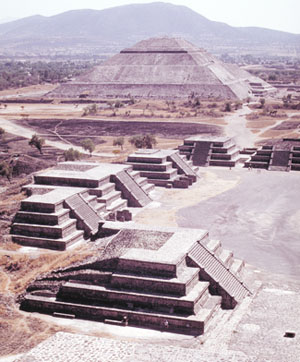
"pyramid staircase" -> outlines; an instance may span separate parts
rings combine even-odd
[[[236,261],[229,252],[223,250],[220,243],[209,240],[206,233],[198,232],[189,234],[188,229],[174,234],[159,250],[139,249],[130,249],[122,256],[97,262],[86,267],[94,270],[89,279],[83,270],[79,271],[75,281],[74,273],[70,273],[69,279],[65,273],[66,280],[60,284],[59,291],[54,295],[43,290],[27,294],[20,307],[24,310],[91,320],[120,325],[129,325],[195,335],[203,334],[207,329],[212,316],[222,307],[227,309],[234,308],[243,298],[252,293],[241,281],[241,272],[244,265],[242,261]],[[180,244],[185,251],[178,249]],[[214,252],[208,248],[214,248]]]
[[[121,191],[124,196],[129,200],[129,206],[138,207],[142,207],[147,205],[151,200],[147,192],[143,188],[141,185],[136,182],[132,173],[128,172],[124,170],[112,176],[112,181],[116,184],[116,188]],[[137,176],[140,177],[140,175]]]
[[[290,150],[278,150],[274,149],[270,162],[268,169],[272,171],[289,171],[290,169],[292,156]]]
[[[179,146],[179,150],[180,154],[186,156],[188,160],[191,160],[194,166],[217,166],[234,167],[240,158],[239,151],[236,146],[234,142],[231,138],[204,139],[200,137],[191,137],[184,140],[184,144],[181,146]]]
[[[281,171],[300,170],[300,147],[293,147],[289,149],[281,149],[275,146],[270,146],[266,145],[261,148],[254,153],[249,161],[245,162],[245,167],[254,168],[260,168],[269,170],[274,171]]]
[[[195,245],[192,250],[187,254],[191,265],[200,267],[200,279],[205,280],[210,282],[210,293],[214,295],[222,295],[222,308],[227,309],[231,309],[247,295],[251,294],[250,289],[242,282],[238,276],[244,265],[242,260],[233,259],[233,254],[226,250],[221,249],[221,245],[217,242],[210,240],[211,250],[208,246],[200,244]]]

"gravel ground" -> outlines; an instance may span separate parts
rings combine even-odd
[[[226,181],[239,179],[238,183],[230,189],[178,211],[177,216],[177,222],[179,226],[184,227],[200,228],[209,230],[211,237],[220,239],[224,247],[234,251],[235,255],[260,268],[272,272],[300,278],[300,194],[299,190],[300,178],[300,172],[281,172],[261,170],[249,170],[237,168],[233,170],[214,168],[210,168],[208,172],[213,172],[215,176]]]

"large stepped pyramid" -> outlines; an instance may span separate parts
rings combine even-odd
[[[140,171],[140,175],[148,179],[148,182],[156,186],[162,186],[180,188],[187,188],[197,180],[197,168],[192,165],[186,158],[185,156],[181,156],[177,150],[140,149],[134,153],[129,155],[127,159],[127,164],[131,165],[134,171]]]
[[[128,226],[122,223],[106,222],[102,228],[103,235],[114,234],[112,242],[120,247],[114,253],[105,258],[75,267],[58,271],[40,279],[31,285],[21,304],[23,310],[91,320],[120,325],[128,325],[194,335],[202,334],[207,330],[210,321],[220,308],[233,309],[247,296],[253,294],[243,281],[243,273],[244,263],[240,260],[234,259],[232,253],[223,249],[219,241],[209,239],[207,231],[191,229],[157,229],[135,224]],[[132,247],[121,249],[124,242]]]
[[[184,140],[184,145],[179,146],[179,150],[180,154],[187,157],[187,159],[191,161],[194,166],[217,166],[234,167],[240,158],[238,150],[233,139],[227,137],[209,138],[205,138],[202,136],[193,136]]]
[[[143,178],[128,165],[102,164],[83,162],[66,162],[58,164],[56,168],[34,174],[34,184],[24,186],[29,197],[21,202],[21,209],[16,215],[11,230],[12,240],[22,245],[64,250],[72,244],[96,234],[106,218],[117,218],[123,221],[131,220],[131,214],[127,207],[141,207],[151,202],[149,195],[153,185],[148,185],[147,179]]]
[[[162,38],[152,38],[141,41],[129,48],[123,50],[92,70],[78,77],[74,81],[62,84],[53,91],[49,93],[49,97],[80,97],[80,95],[86,95],[97,98],[102,97],[127,98],[131,97],[172,99],[179,98],[186,98],[192,94],[196,94],[203,99],[244,99],[252,95],[259,95],[276,92],[275,88],[262,80],[241,69],[237,65],[224,63],[203,49],[197,47],[184,39],[176,38],[160,37]]]

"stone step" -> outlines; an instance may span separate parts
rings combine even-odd
[[[173,331],[179,333],[191,335],[200,335],[204,333],[204,329],[211,315],[215,312],[216,305],[213,309],[209,310],[205,308],[201,309],[197,315],[178,316],[165,313],[155,313],[152,311],[142,310],[144,311],[135,311],[119,308],[115,308],[111,306],[103,306],[87,305],[68,302],[64,302],[45,297],[29,295],[26,295],[22,303],[21,308],[27,311],[32,311],[50,314],[57,313],[75,314],[75,316],[84,319],[104,322],[105,319],[123,320],[126,315],[129,326],[135,326],[159,330]]]
[[[77,230],[73,233],[68,235],[67,237],[59,239],[54,239],[38,237],[33,237],[22,235],[12,235],[12,240],[17,243],[24,246],[35,247],[62,251],[71,245],[81,240],[83,240],[83,236],[84,232],[80,230]]]
[[[172,162],[170,162],[166,161],[168,162],[158,163],[140,163],[136,162],[134,163],[130,163],[135,171],[150,171],[148,172],[155,171],[162,172],[167,171],[172,169]]]
[[[136,183],[141,187],[142,187],[147,184],[148,184],[148,179],[145,177],[140,177],[140,176],[137,178],[135,178]]]
[[[140,177],[140,173],[139,171],[131,170],[132,171],[127,171],[132,177],[133,179],[138,180]]]
[[[159,179],[166,180],[164,179],[170,180],[175,177],[177,176],[177,170],[175,169],[171,169],[169,170],[164,172],[154,171],[141,171],[141,175],[142,177],[146,177],[151,180],[152,179]]]
[[[50,225],[58,225],[64,222],[69,219],[69,215],[70,211],[69,209],[62,209],[54,213],[42,213],[26,211],[18,211],[15,217],[14,222],[19,223],[35,224]]]
[[[146,184],[142,186],[142,188],[144,191],[145,192],[148,194],[155,189],[155,185],[150,183],[148,183],[148,180]]]
[[[102,182],[107,182],[104,179],[99,181],[95,179],[90,179],[80,178],[76,177],[72,178],[65,175],[50,176],[49,174],[44,175],[42,174],[38,174],[34,176],[34,180],[36,184],[41,184],[59,186],[75,187],[82,188],[92,188],[99,187]]]
[[[21,211],[29,211],[43,213],[53,213],[57,212],[63,208],[63,200],[60,201],[55,203],[56,202],[45,202],[33,201],[29,199],[21,200]]]
[[[230,267],[233,262],[233,253],[231,251],[224,249],[220,252],[219,257],[219,258],[222,262],[227,268],[231,268]]]
[[[235,160],[221,160],[213,159],[215,160],[210,160],[209,162],[209,166],[213,166],[230,167],[235,167],[235,162],[236,164]]]
[[[98,202],[98,197],[96,195],[92,195],[88,194],[86,196],[80,195],[83,196],[84,200],[91,206],[95,208],[97,206]]]
[[[139,290],[143,291],[146,290],[150,292],[177,295],[184,295],[190,291],[195,285],[199,280],[199,268],[187,268],[182,272],[180,273],[180,277],[170,278],[170,279],[155,277],[135,275],[123,273],[113,273],[111,279],[111,285],[115,288],[134,290]]]
[[[110,182],[109,182],[105,184],[96,188],[90,189],[89,190],[90,195],[95,195],[99,197],[103,196],[109,193],[115,189],[115,184]]]
[[[156,311],[166,311],[170,310],[170,313],[181,314],[194,314],[201,306],[201,302],[203,304],[207,301],[207,297],[209,282],[198,282],[187,295],[178,297],[154,294],[136,292],[113,289],[109,287],[67,282],[61,287],[57,297],[61,300],[71,301],[74,300],[85,303],[89,302],[94,303],[114,305],[131,309],[143,308],[152,309]],[[205,296],[204,301],[200,301],[202,296]]]
[[[213,319],[213,316],[220,310],[222,301],[222,297],[220,296],[214,295],[210,295],[207,299],[203,306],[199,311],[198,314],[200,319],[204,321],[205,321],[205,331],[207,331]]]
[[[235,274],[235,275],[239,275],[243,268],[245,264],[243,260],[237,259],[235,257],[230,267],[231,272]]]
[[[267,169],[269,164],[268,162],[256,161],[250,161],[245,163],[245,167],[257,168],[266,169]]]
[[[127,207],[127,200],[121,198],[114,201],[108,206],[106,206],[107,211],[110,212],[114,212],[118,210],[121,210]]]
[[[97,212],[100,216],[101,214],[106,212],[106,207],[105,203],[97,203],[97,205],[95,207],[96,212]]]
[[[213,239],[209,239],[206,245],[209,249],[212,252],[217,255],[218,255],[218,250],[219,252],[221,248],[221,244],[220,240]]]
[[[119,191],[114,190],[98,198],[98,203],[103,203],[108,207],[115,201],[121,198],[121,192]]]
[[[37,237],[57,239],[63,238],[74,232],[76,229],[76,219],[70,219],[59,225],[43,225],[35,224],[15,223],[12,225],[11,232],[12,234],[28,236]]]

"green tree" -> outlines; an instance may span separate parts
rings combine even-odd
[[[231,103],[230,102],[226,102],[225,105],[225,112],[231,112],[232,108],[231,107]]]
[[[157,144],[157,142],[154,136],[149,134],[144,134],[146,135],[140,135],[132,136],[129,140],[129,142],[137,148],[143,148],[150,149]]]
[[[259,100],[260,104],[260,108],[264,108],[265,106],[265,102],[266,104],[265,98],[260,98]]]
[[[84,150],[89,151],[91,157],[93,151],[95,150],[95,145],[91,139],[89,138],[82,140],[81,142],[81,146]]]
[[[5,136],[5,130],[4,129],[0,127],[0,140],[3,140]]]
[[[12,168],[6,161],[4,161],[0,163],[0,175],[7,178],[9,182],[11,182],[12,174],[13,169]]]
[[[114,139],[113,142],[113,146],[118,146],[122,149],[120,150],[123,150],[123,146],[125,141],[124,138],[125,137],[118,137]]]
[[[82,116],[92,115],[96,115],[98,110],[97,104],[94,103],[94,104],[88,106],[83,109],[83,113]]]
[[[37,135],[38,134],[34,134],[29,142],[28,142],[30,146],[35,147],[39,150],[40,154],[42,154],[42,148],[45,143],[45,140]]]
[[[64,151],[64,155],[65,161],[73,161],[80,160],[82,155],[78,150],[74,150],[73,148],[69,148],[68,150]]]

